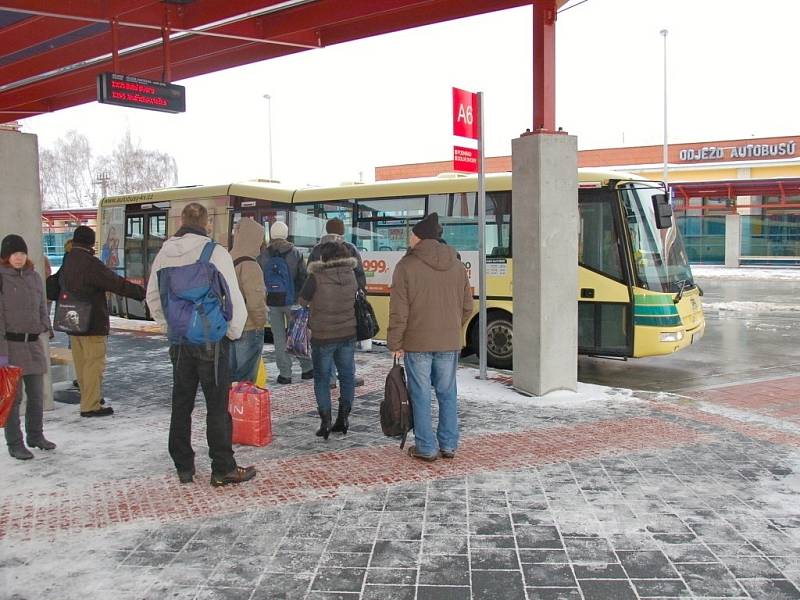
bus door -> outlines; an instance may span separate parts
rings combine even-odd
[[[578,310],[579,316],[578,339],[579,353],[606,356],[631,356],[633,347],[633,301],[626,239],[623,233],[619,200],[615,189],[605,187],[579,190],[579,271]]]
[[[125,216],[124,269],[124,277],[130,281],[146,288],[148,279],[152,265],[157,254],[167,237],[167,209],[151,205],[142,205],[140,206],[129,206]],[[126,298],[117,298],[117,307],[120,314],[138,318],[150,318],[148,310],[144,302]]]
[[[252,200],[235,197],[232,202],[234,209],[232,214],[231,231],[232,235],[228,238],[231,249],[233,245],[233,238],[235,234],[236,226],[241,218],[252,218],[265,227],[267,241],[269,238],[269,231],[272,224],[277,221],[289,224],[289,213],[290,205],[282,203],[268,201]]]

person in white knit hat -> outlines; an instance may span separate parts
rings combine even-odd
[[[278,370],[277,384],[288,384],[292,382],[292,356],[286,352],[287,331],[291,308],[297,303],[297,296],[303,285],[307,276],[305,261],[300,251],[288,240],[289,232],[286,224],[276,220],[270,227],[270,242],[257,258],[264,273],[270,327],[272,332]],[[299,358],[302,380],[313,380],[313,366],[310,358]]]

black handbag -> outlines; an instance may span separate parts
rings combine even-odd
[[[361,341],[374,338],[380,330],[374,310],[370,303],[369,303],[363,290],[358,290],[356,294],[355,303],[355,310],[357,331],[356,336],[357,340]]]
[[[61,285],[60,276],[58,282],[60,290],[57,297],[53,322],[53,330],[60,331],[69,334],[84,334],[89,330],[92,313],[92,306],[91,302],[85,299],[80,295],[67,290]]]
[[[60,285],[58,275],[58,273],[51,275],[47,277],[45,281],[46,293],[47,300],[52,301],[57,301],[60,293]]]

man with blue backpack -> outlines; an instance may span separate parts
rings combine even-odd
[[[304,258],[300,251],[288,240],[288,226],[284,223],[276,220],[270,228],[270,242],[260,255],[258,261],[264,273],[270,327],[272,332],[278,370],[277,383],[282,384],[292,383],[292,357],[286,350],[287,332],[292,306],[297,304],[297,296],[305,281],[307,274]],[[298,358],[301,368],[301,379],[308,380],[313,378],[313,366],[310,358]]]
[[[211,486],[222,486],[244,482],[256,476],[255,467],[237,467],[232,446],[232,423],[228,408],[228,396],[230,385],[230,341],[240,338],[247,316],[247,310],[237,280],[232,259],[227,251],[207,237],[208,213],[204,206],[194,202],[186,205],[181,214],[181,228],[163,244],[153,263],[148,283],[146,300],[152,316],[167,333],[170,346],[169,353],[173,368],[172,410],[169,434],[169,450],[181,483],[191,483],[195,474],[194,453],[191,444],[191,420],[198,384],[202,386],[207,408],[207,437],[211,462]]]

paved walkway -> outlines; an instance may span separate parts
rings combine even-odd
[[[46,418],[46,432],[60,447],[27,463],[1,457],[4,486],[0,490],[0,598],[29,599],[113,598],[328,599],[458,599],[611,598],[800,598],[800,381],[798,377],[707,390],[690,397],[583,386],[579,394],[529,400],[509,390],[507,377],[476,383],[472,369],[460,369],[462,442],[455,460],[421,464],[401,453],[395,440],[381,436],[377,417],[383,382],[390,360],[384,351],[357,354],[358,371],[368,382],[359,389],[349,434],[324,441],[312,435],[317,426],[311,382],[272,387],[274,442],[265,448],[237,448],[238,462],[258,466],[258,479],[234,488],[211,488],[204,436],[202,401],[198,402],[194,439],[199,472],[193,485],[179,485],[166,451],[171,375],[163,339],[143,332],[116,333],[111,339],[106,391],[117,412],[112,419],[80,419],[76,405],[59,404]]]

